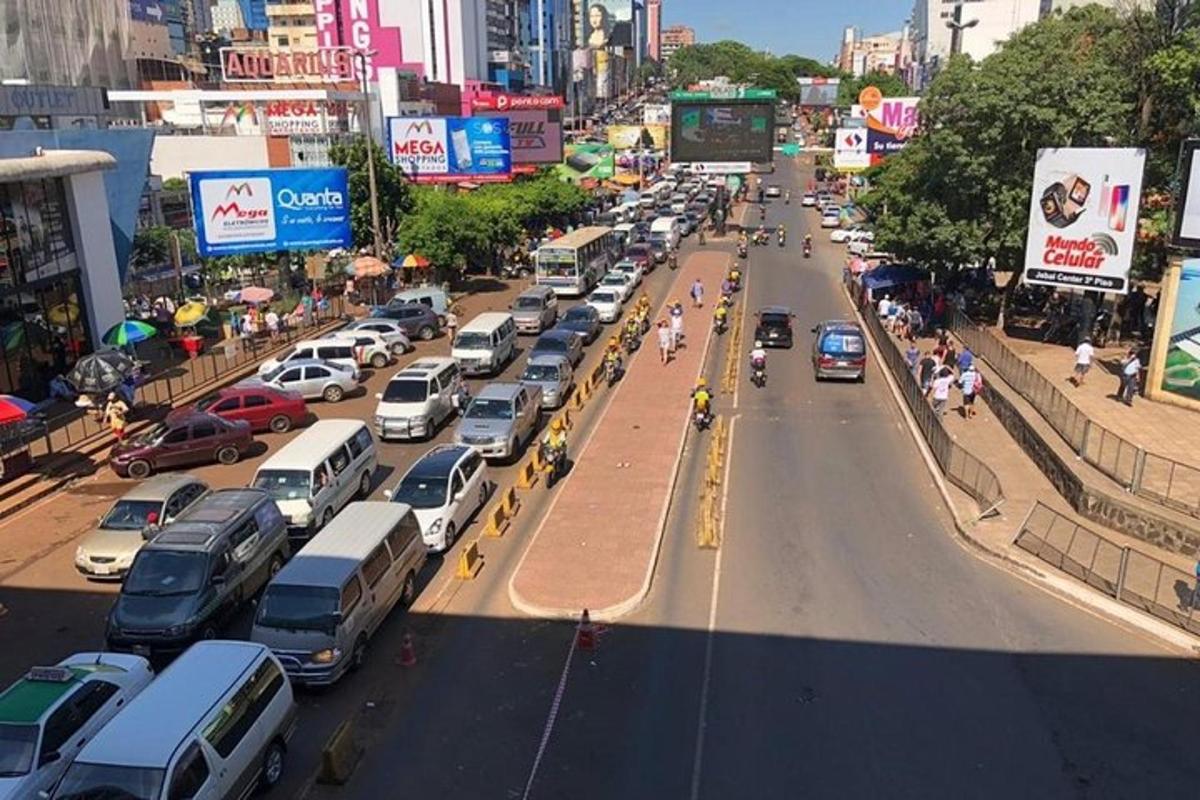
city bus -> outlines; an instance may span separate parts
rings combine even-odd
[[[582,296],[588,293],[615,262],[618,255],[616,241],[610,228],[601,226],[583,227],[541,246],[535,254],[536,266],[536,284],[550,287],[557,296]]]

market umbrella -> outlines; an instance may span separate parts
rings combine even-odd
[[[196,324],[207,315],[208,311],[207,305],[203,303],[193,301],[180,306],[176,311],[174,315],[174,321],[177,326],[184,327],[192,326]]]
[[[123,353],[113,350],[106,350],[82,356],[65,378],[80,394],[99,394],[107,392],[122,384],[125,378],[134,372],[135,366],[133,360]]]
[[[400,260],[393,262],[393,266],[399,268],[405,268],[424,269],[429,267],[431,263],[427,258],[416,254],[409,254]]]
[[[101,337],[104,343],[113,346],[122,347],[143,341],[156,335],[157,331],[152,325],[136,320],[125,320],[112,328]]]
[[[25,330],[25,325],[20,321],[14,321],[0,328],[0,347],[5,352],[10,352],[20,347],[24,342],[26,337]]]
[[[368,278],[379,277],[390,272],[389,266],[379,259],[372,256],[363,256],[356,259],[352,265],[354,276],[357,278]]]
[[[47,312],[47,318],[52,323],[64,327],[68,327],[73,323],[77,321],[79,317],[79,307],[77,304],[68,302],[55,305],[50,308]]]
[[[240,301],[244,303],[264,303],[269,302],[274,298],[275,294],[273,290],[263,287],[251,286],[242,289],[239,294]]]
[[[21,398],[10,395],[0,395],[0,424],[16,422],[27,418],[35,404]]]

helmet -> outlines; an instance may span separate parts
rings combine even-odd
[[[761,349],[763,348],[763,344],[761,340],[756,340],[754,344],[755,348],[757,349]]]
[[[702,388],[707,386],[707,382],[704,377],[700,377],[697,381],[697,387]]]
[[[615,347],[619,345],[619,339],[614,336],[609,338],[608,345],[611,347]]]
[[[564,428],[561,418],[555,418],[551,424],[551,429],[556,432],[560,431]]]

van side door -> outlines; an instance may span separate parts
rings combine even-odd
[[[385,543],[381,541],[362,564],[362,573],[367,585],[366,589],[371,609],[368,624],[369,631],[374,632],[395,603],[398,597],[403,578],[396,576],[392,566],[392,557]]]
[[[333,483],[335,492],[333,504],[335,515],[350,500],[356,488],[356,476],[350,468],[352,460],[351,454],[344,444],[331,454],[328,460],[332,473],[331,479]]]
[[[202,727],[203,735],[217,757],[217,763],[212,765],[217,775],[221,797],[243,797],[253,785],[258,776],[265,744],[275,732],[274,727],[262,723],[273,723],[279,720],[262,718],[275,698],[285,687],[286,679],[273,660],[265,657],[250,676],[243,676],[233,692],[223,700]]]

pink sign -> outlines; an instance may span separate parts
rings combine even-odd
[[[380,25],[379,0],[313,0],[319,48],[346,47],[366,53],[374,53],[366,58],[368,80],[376,80],[378,68],[398,68],[402,66],[400,35],[399,29]]]

